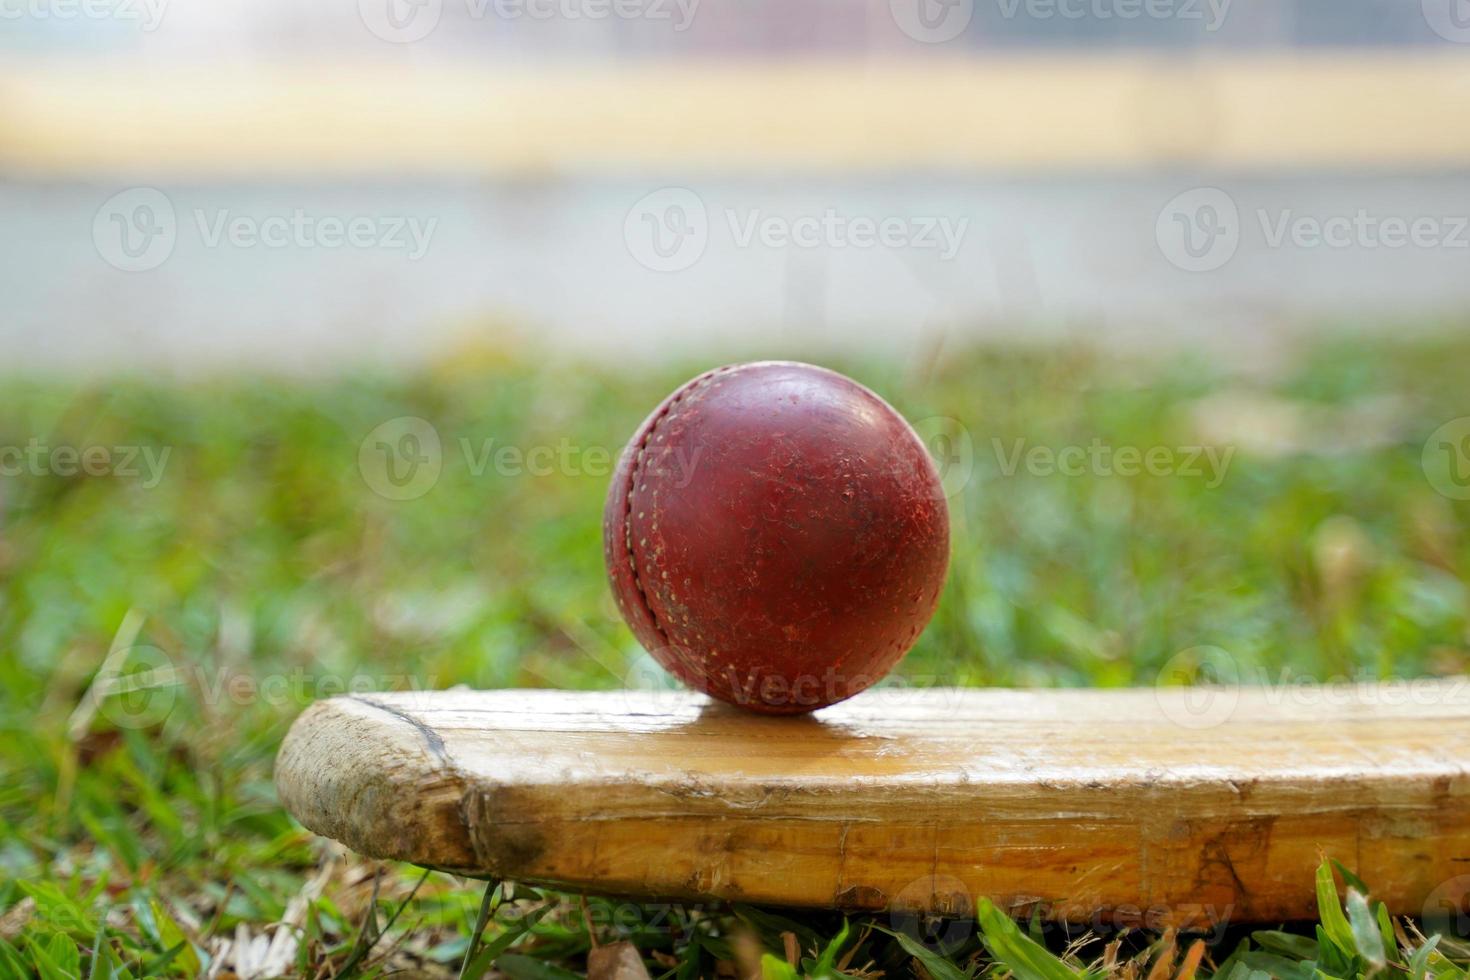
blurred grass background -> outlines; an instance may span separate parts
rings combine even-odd
[[[375,867],[306,835],[276,804],[271,760],[290,720],[310,701],[352,687],[617,687],[642,655],[617,617],[602,576],[600,515],[607,477],[593,449],[614,453],[663,394],[708,363],[629,368],[471,350],[416,376],[299,381],[237,377],[89,382],[7,379],[0,404],[0,446],[145,447],[170,451],[161,479],[20,474],[0,481],[0,969],[102,948],[136,974],[193,975],[234,942],[235,954],[285,918],[306,930],[295,956],[304,975],[333,975],[352,960],[373,900],[396,906],[418,873],[392,867],[375,891]],[[1342,335],[1249,370],[1189,356],[1140,361],[1095,349],[984,348],[897,361],[824,361],[880,392],[909,418],[969,441],[971,455],[953,471],[954,563],[938,614],[892,682],[981,685],[1152,685],[1183,650],[1217,646],[1252,679],[1402,677],[1467,671],[1466,504],[1436,494],[1420,464],[1426,436],[1469,410],[1470,339],[1450,337],[1407,344]],[[454,970],[479,900],[474,887],[434,874],[362,967]],[[1044,475],[1003,467],[1018,438],[1029,446],[1212,447],[1234,453],[1218,487],[1202,476]],[[417,500],[391,501],[374,493],[357,466],[360,443],[377,425],[404,415],[430,420],[445,446],[439,482]],[[574,901],[539,920],[502,967],[511,975],[559,976],[580,964],[587,942]],[[630,933],[689,977],[712,969],[729,944],[714,913],[704,924]],[[543,476],[473,471],[471,449],[571,445],[582,464]],[[144,690],[98,698],[99,671],[114,646],[113,667]],[[890,976],[912,968],[908,951],[889,943]]]

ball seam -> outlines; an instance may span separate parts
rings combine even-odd
[[[651,422],[636,448],[630,470],[625,496],[624,529],[625,554],[628,570],[642,607],[654,629],[667,647],[672,648],[672,640],[653,609],[641,579],[633,543],[633,495],[648,446],[659,426],[666,420],[681,401],[719,375],[735,370],[736,364],[711,370],[693,379],[672,396]]]

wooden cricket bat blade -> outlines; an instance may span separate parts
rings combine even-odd
[[[983,895],[1014,911],[1082,922],[1148,917],[1156,924],[1195,925],[1314,917],[1314,869],[1325,854],[1357,872],[1395,914],[1422,914],[1426,901],[1461,901],[1470,885],[1470,682],[1453,678],[1382,686],[1019,691],[978,689],[876,690],[803,718],[759,717],[690,693],[521,690],[393,693],[336,697],[313,705],[295,723],[281,749],[275,777],[283,803],[305,826],[372,857],[598,893],[662,900],[729,900],[804,906],[967,913]]]

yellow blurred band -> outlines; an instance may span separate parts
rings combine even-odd
[[[214,66],[99,69],[95,62],[0,65],[0,169],[11,174],[52,177],[128,173],[173,177],[364,175],[388,173],[527,176],[620,168],[683,171],[885,171],[918,167],[972,171],[1117,170],[1184,165],[1237,169],[1444,169],[1470,165],[1470,53],[1419,50],[1188,58],[1140,55],[995,57],[962,60],[624,65],[554,69],[336,67],[225,69]]]

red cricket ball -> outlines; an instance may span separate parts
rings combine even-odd
[[[696,377],[672,393],[638,428],[614,472],[604,515],[605,560],[618,608],[638,639],[659,663],[690,687],[761,713],[801,713],[846,699],[877,681],[907,652],[933,614],[948,566],[949,515],[938,474],[919,437],[898,413],[870,390],[835,372],[798,362],[761,362],[721,367]]]

